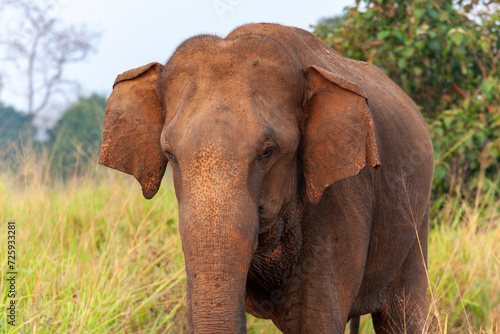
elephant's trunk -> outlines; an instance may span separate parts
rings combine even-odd
[[[187,204],[181,203],[180,208],[180,229],[185,257],[187,276],[188,306],[188,319],[192,333],[246,333],[245,300],[245,292],[247,275],[252,256],[257,246],[258,224],[258,211],[256,206],[250,198],[241,198],[241,195],[227,196],[231,189],[219,189],[225,194],[222,196],[212,188],[209,195],[199,196],[191,195],[190,199],[197,197],[197,201],[191,201]]]

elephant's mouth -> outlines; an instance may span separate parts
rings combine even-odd
[[[275,229],[276,224],[279,223],[280,219],[279,217],[272,213],[268,210],[262,205],[261,204],[258,208],[259,224],[259,234],[267,233],[270,229]]]
[[[258,208],[259,217],[263,216],[264,212],[264,208],[261,204]]]
[[[259,253],[269,255],[266,253],[272,252],[276,249],[282,237],[283,230],[284,226],[283,227],[284,223],[283,219],[279,219],[275,224],[270,225],[266,230],[259,233],[259,244],[256,252]]]

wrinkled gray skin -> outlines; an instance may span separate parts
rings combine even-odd
[[[340,56],[311,34],[300,29],[270,24],[252,24],[236,29],[224,39],[212,36],[199,36],[188,40],[180,46],[165,66],[155,63],[126,72],[118,77],[107,107],[100,163],[135,176],[142,186],[144,195],[150,199],[157,191],[168,160],[171,164],[179,207],[179,223],[187,271],[188,319],[192,333],[246,333],[245,311],[261,318],[270,318],[284,333],[342,333],[349,319],[353,319],[352,331],[357,331],[358,316],[371,312],[376,333],[420,333],[424,327],[427,311],[427,283],[425,271],[427,256],[428,209],[433,167],[433,149],[424,121],[415,105],[394,83],[375,67]]]

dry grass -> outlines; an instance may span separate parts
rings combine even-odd
[[[184,261],[177,226],[177,202],[168,175],[157,197],[149,201],[142,198],[139,186],[131,177],[98,167],[84,177],[71,179],[64,183],[51,178],[47,171],[49,162],[26,155],[20,157],[26,167],[17,173],[6,172],[0,173],[0,223],[4,232],[0,237],[1,289],[5,292],[7,221],[16,221],[17,253],[17,327],[7,325],[5,309],[8,298],[4,297],[0,302],[0,333],[187,333]],[[435,216],[429,239],[429,277],[433,298],[430,298],[429,333],[500,333],[500,226],[498,222],[500,203],[486,192],[477,198],[478,205],[470,206],[458,198],[445,201],[444,206]],[[248,325],[250,333],[279,333],[271,323],[249,317]],[[365,316],[362,320],[362,333],[373,333],[370,318]]]

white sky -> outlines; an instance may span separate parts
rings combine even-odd
[[[290,0],[166,0],[58,0],[59,4],[55,12],[56,16],[69,23],[83,23],[102,32],[100,40],[96,46],[97,52],[89,57],[85,62],[68,66],[65,72],[65,78],[79,81],[82,85],[83,93],[88,94],[95,92],[109,95],[115,77],[126,70],[154,61],[164,63],[181,42],[194,35],[208,33],[223,37],[235,28],[246,23],[263,22],[271,22],[294,26],[309,30],[311,24],[315,24],[321,18],[340,14],[345,6],[354,6],[355,0],[310,0],[306,1]],[[6,85],[0,100],[24,110],[22,95],[8,90],[8,80],[14,79],[5,77]]]

